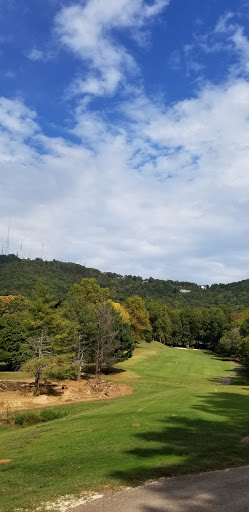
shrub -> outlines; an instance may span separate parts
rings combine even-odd
[[[20,413],[16,414],[14,421],[15,424],[18,425],[25,427],[37,424],[37,423],[46,422],[61,418],[65,416],[67,412],[63,411],[55,411],[51,409],[44,409],[41,411],[36,413],[34,412],[28,412]]]
[[[25,426],[29,426],[34,425],[40,422],[41,421],[39,415],[36,413],[32,412],[29,412],[25,413],[19,413],[15,416],[15,420],[14,421],[16,425]]]
[[[152,334],[148,332],[148,333],[145,334],[144,338],[147,343],[151,343],[153,339],[152,336]]]
[[[45,422],[50,421],[64,417],[66,414],[66,412],[64,411],[55,411],[51,409],[44,409],[40,412],[40,416],[41,420],[39,421]]]

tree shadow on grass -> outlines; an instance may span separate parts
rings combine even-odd
[[[238,364],[238,361],[234,360],[234,358],[229,356],[225,356],[216,354],[211,354],[211,359],[216,361],[229,362],[233,363]],[[208,354],[208,352],[205,353]],[[210,353],[209,354],[210,356]]]
[[[165,418],[157,430],[148,432],[135,433],[139,446],[127,453],[137,458],[137,466],[127,471],[121,471],[111,474],[127,485],[135,485],[144,481],[166,476],[219,469],[237,465],[244,465],[249,463],[249,444],[246,438],[249,434],[249,397],[241,394],[217,392],[204,396],[197,396],[198,402],[202,400],[200,404],[193,407],[193,418],[181,416]],[[144,503],[139,503],[139,510],[146,512],[175,511],[180,512],[225,511],[227,487],[222,491],[223,474],[217,473],[214,481],[212,475],[186,476],[176,480],[161,481],[146,488],[148,495],[148,500],[143,497]],[[228,487],[231,491],[232,511],[248,511],[249,496],[241,496],[238,483],[234,478],[234,471],[241,471],[237,469],[227,473]],[[151,501],[150,496],[151,492],[157,495],[156,506]],[[249,472],[248,470],[246,486],[248,482]],[[221,481],[219,486],[219,477]]]
[[[222,378],[219,376],[207,379],[207,381],[220,385],[225,386],[223,385],[240,386],[244,384],[247,384],[248,379],[245,370],[246,369],[242,366],[235,366],[235,368],[231,370],[231,369],[224,370],[228,375]]]
[[[203,396],[196,396],[198,405],[192,407],[194,417],[174,416],[165,417],[154,431],[138,432],[134,435],[136,439],[135,443],[137,447],[125,453],[124,456],[131,456],[137,460],[137,464],[133,464],[130,470],[113,472],[112,476],[124,484],[133,486],[144,481],[156,479],[160,477],[180,475],[188,473],[193,473],[249,464],[249,436],[249,413],[249,396],[227,392],[218,392]],[[183,510],[188,512],[205,510],[197,500],[196,505],[192,502],[191,507],[177,508],[177,512]],[[158,512],[162,510],[172,510],[161,508],[140,508],[146,512]],[[209,494],[203,486],[203,493]],[[213,511],[222,509],[213,507]],[[215,495],[210,497],[215,501]],[[206,503],[210,502],[208,496]]]
[[[121,368],[117,368],[113,367],[114,368],[107,369],[102,370],[102,373],[105,375],[116,375],[121,374],[126,372],[127,371]]]

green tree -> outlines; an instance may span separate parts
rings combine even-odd
[[[30,334],[28,340],[28,342],[33,351],[34,355],[39,358],[44,355],[63,353],[68,349],[63,347],[65,345],[67,336],[67,332],[69,328],[69,324],[63,316],[63,312],[58,303],[53,296],[50,295],[48,288],[39,280],[35,288],[30,308]]]
[[[102,305],[107,303],[109,296],[109,290],[101,287],[97,284],[95,279],[85,279],[79,284],[74,284],[68,293],[67,298],[63,305],[64,315],[70,322],[70,328],[68,334],[68,350],[74,351],[74,360],[78,367],[78,378],[79,380],[83,368],[94,360],[97,368],[96,373],[99,373],[99,366],[98,361],[102,361],[100,355],[97,349],[98,344],[97,339],[100,343],[99,323],[98,316],[100,313]]]
[[[203,311],[203,323],[201,331],[202,339],[202,343],[203,341],[205,347],[212,350],[215,350],[218,342],[222,336],[226,329],[230,327],[228,324],[226,315],[222,309],[213,307]]]
[[[94,278],[83,278],[80,284],[74,284],[68,293],[68,295],[78,295],[82,298],[84,298],[86,302],[93,305],[97,305],[102,302],[107,301],[109,298],[110,293],[108,288],[101,288],[100,286]]]
[[[242,324],[241,323],[240,329],[240,333],[242,337],[248,337],[249,335],[249,317],[246,317]]]
[[[170,342],[171,338],[171,322],[167,306],[160,302],[151,299],[146,302],[146,306],[149,312],[149,318],[152,329],[152,336],[154,339],[165,343]]]
[[[189,307],[180,311],[180,315],[182,330],[182,344],[184,347],[191,344],[192,335],[191,330],[192,311]]]
[[[84,296],[77,292],[78,293],[69,293],[67,298],[63,305],[63,312],[65,319],[69,322],[69,326],[66,332],[66,339],[63,346],[65,353],[72,353],[74,361],[78,368],[78,373],[77,378],[79,381],[81,377],[81,373],[89,361],[89,355],[88,357],[89,348],[96,334],[96,319],[94,314],[94,310],[91,304],[89,304]]]
[[[21,364],[31,356],[30,350],[26,342],[29,334],[30,317],[29,314],[30,302],[24,297],[18,296],[16,297],[12,296],[0,297],[0,360],[6,363],[9,370],[14,370],[19,368]]]
[[[52,358],[47,356],[39,356],[41,357],[36,357],[32,358],[27,361],[22,365],[22,369],[31,375],[35,377],[35,388],[36,392],[38,392],[40,387],[41,380],[46,380],[48,377],[50,369],[52,365]]]
[[[79,368],[78,379],[83,368],[91,365],[95,365],[95,373],[97,377],[103,369],[112,367],[114,363],[121,359],[129,357],[133,350],[134,340],[131,334],[131,330],[129,326],[122,318],[124,315],[122,308],[116,309],[111,301],[109,301],[109,290],[101,287],[97,284],[95,279],[83,279],[79,285],[73,285],[63,306],[64,314],[71,322],[71,331],[68,337],[69,345],[75,354],[74,359]]]
[[[180,310],[176,309],[171,311],[170,310],[171,328],[171,333],[172,341],[173,345],[181,345],[183,340],[183,336],[184,336],[182,323],[181,319]]]
[[[31,358],[22,365],[22,369],[31,375],[35,378],[35,389],[36,393],[39,393],[40,387],[42,381],[46,383],[48,379],[53,379],[59,381],[67,379],[75,379],[77,374],[77,369],[75,365],[71,361],[70,357],[65,356],[54,356],[50,355],[48,356],[44,356]]]
[[[117,341],[117,345],[115,351],[115,362],[118,362],[126,360],[132,356],[135,346],[136,339],[133,335],[131,325],[123,319],[123,316],[116,311],[115,317],[115,321],[114,326],[117,333],[116,337]]]
[[[240,331],[238,327],[234,327],[234,328],[227,332],[223,334],[217,345],[217,352],[220,354],[227,356],[238,356],[240,353],[240,347],[242,342],[242,338],[240,334]]]
[[[90,347],[90,350],[94,355],[93,359],[95,364],[95,374],[98,378],[103,368],[111,368],[115,361],[115,354],[118,348],[118,330],[116,329],[115,320],[116,313],[111,303],[104,301],[95,306],[94,310],[96,322],[96,331]]]
[[[242,341],[242,342],[240,346],[240,350],[239,353],[240,359],[246,370],[247,374],[249,374],[249,336]]]

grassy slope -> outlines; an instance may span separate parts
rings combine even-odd
[[[240,443],[242,437],[249,435],[249,390],[244,386],[233,385],[224,387],[220,385],[222,377],[231,371],[231,363],[197,351],[186,351],[167,348],[155,343],[137,348],[134,358],[118,366],[127,371],[111,377],[134,387],[134,394],[118,399],[70,405],[66,406],[70,416],[45,424],[18,430],[0,432],[0,458],[10,458],[14,461],[8,465],[0,465],[0,510],[8,512],[23,506],[29,506],[34,510],[35,504],[42,500],[48,500],[60,495],[75,493],[86,490],[97,490],[124,485],[134,485],[140,481],[164,475],[169,475],[249,463],[249,445]]]

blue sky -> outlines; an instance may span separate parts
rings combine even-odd
[[[50,0],[10,0],[0,3],[0,58],[1,66],[0,95],[0,209],[0,239],[4,251],[10,218],[10,252],[26,257],[40,257],[78,262],[106,271],[202,283],[229,282],[249,277],[249,229],[248,225],[249,197],[249,0],[94,0],[72,1]]]

